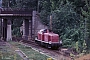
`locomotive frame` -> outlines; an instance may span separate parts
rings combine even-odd
[[[35,42],[39,45],[44,47],[53,49],[57,49],[62,45],[62,41],[60,40],[59,39],[59,35],[49,31],[50,30],[44,29],[40,29],[42,30],[38,31],[38,35],[35,39]]]

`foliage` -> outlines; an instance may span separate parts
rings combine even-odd
[[[85,25],[85,38],[87,46],[87,49],[90,50],[90,43],[89,45],[90,39],[90,7],[88,1],[89,0],[86,0],[86,6],[88,9],[86,12],[82,7],[82,14],[85,21],[84,23]]]
[[[37,1],[39,0],[17,0],[16,3],[17,7],[20,8],[25,8],[29,9],[32,8],[36,10],[37,6]]]
[[[50,20],[50,15],[52,15],[52,28],[53,28],[53,30],[55,33],[58,33],[60,35],[60,37],[63,40],[63,46],[65,46],[65,47],[75,47],[76,42],[78,42],[78,48],[80,48],[82,52],[84,48],[84,47],[82,47],[83,44],[85,39],[86,41],[87,48],[90,48],[90,44],[88,42],[90,42],[90,40],[89,40],[90,38],[89,37],[90,37],[90,3],[89,3],[89,0],[3,0],[3,7],[7,8],[7,7],[11,7],[11,8],[26,8],[28,9],[33,7],[36,10],[36,8],[38,8],[38,11],[40,14],[41,22],[49,27],[49,20]],[[12,28],[14,33],[13,34],[16,34],[17,35],[16,32],[18,33],[19,32],[19,27],[21,26],[21,22],[18,23],[18,24],[15,24],[15,22],[14,21],[13,28]],[[38,6],[37,6],[37,2],[38,2]],[[17,25],[18,27],[16,28],[16,25]],[[16,28],[16,29],[13,29],[13,28]],[[77,50],[77,47],[76,50]],[[85,2],[85,1],[87,1]],[[34,4],[33,3],[34,3]],[[82,9],[81,9],[82,8]],[[82,10],[82,11],[81,11]],[[84,33],[85,32],[85,33]]]
[[[40,11],[39,9],[40,14],[41,22],[45,25],[49,26],[49,18],[51,9],[50,8],[50,1],[47,0],[43,1],[45,0],[40,0],[39,3]],[[47,6],[48,6],[48,7],[47,8]]]
[[[81,52],[86,53],[87,52],[86,48],[87,50],[87,46],[85,41],[84,39],[83,46],[83,51]]]
[[[83,51],[84,46],[83,48],[82,46],[84,42],[85,39],[86,41],[85,36],[87,36],[87,34],[83,33],[83,32],[87,31],[84,29],[87,29],[85,22],[85,18],[86,19],[84,15],[85,15],[89,12],[86,13],[86,12],[88,8],[84,5],[86,4],[84,0],[58,0],[54,1],[56,0],[51,0],[49,1],[50,5],[47,4],[49,3],[45,4],[46,1],[47,3],[47,0],[43,1],[44,2],[40,5],[40,9],[42,10],[39,10],[41,15],[39,16],[42,17],[41,20],[45,25],[49,25],[49,17],[51,14],[53,18],[52,20],[52,24],[53,30],[54,32],[59,34],[61,39],[63,40],[63,46],[68,47],[75,47],[76,42],[78,42],[78,47],[80,48],[80,52]],[[83,10],[84,16],[81,12],[81,6],[82,8],[84,11]],[[44,6],[49,6],[47,7]],[[71,2],[73,3],[70,3]],[[48,9],[49,8],[51,9]],[[88,41],[87,42],[88,44]],[[77,48],[76,49],[77,51]]]
[[[10,44],[18,48],[24,53],[25,53],[29,60],[47,60],[47,58],[50,58],[48,57],[47,56],[40,53],[34,50],[29,46],[27,46],[23,44],[16,42],[10,42]]]
[[[0,52],[0,60],[22,60],[22,56],[21,58],[16,52],[15,54],[15,50],[11,47],[12,46],[4,43],[6,42],[0,42],[0,49],[1,47]]]
[[[22,18],[21,20],[19,19],[14,19],[12,23],[12,35],[16,35],[18,37],[22,36],[21,35],[20,30],[20,26],[21,28],[23,21],[22,23]],[[18,23],[17,24],[17,22],[18,22]]]
[[[81,14],[81,7],[84,8],[85,8],[85,10],[87,9],[83,6],[85,6],[85,0],[68,0],[74,4],[72,5],[75,5],[76,6],[75,11],[79,14]]]
[[[32,8],[36,10],[37,6],[37,1],[39,0],[3,0],[3,8],[25,8],[29,9]],[[34,4],[33,5],[33,3],[34,3]]]
[[[15,6],[16,4],[16,0],[3,0],[2,3],[2,7],[5,8],[11,7],[11,8]]]
[[[53,10],[58,9],[59,5],[66,0],[39,0],[39,10],[40,14],[41,22],[46,25],[49,26],[49,21],[51,13]],[[47,6],[48,6],[48,7],[47,8]]]
[[[47,10],[42,10],[40,13],[41,22],[45,25],[49,26],[49,20],[50,12],[45,11]]]
[[[79,29],[80,25],[80,16],[75,12],[73,7],[74,7],[72,4],[68,3],[64,5],[61,5],[58,10],[54,10],[52,13],[53,19],[52,18],[52,23],[53,31],[56,33],[58,33],[63,41],[63,45],[68,45],[70,48],[72,44],[71,42],[73,42],[71,41],[75,42],[81,39],[80,36],[80,27]]]

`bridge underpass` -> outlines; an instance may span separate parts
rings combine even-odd
[[[10,21],[13,21],[13,18],[23,18],[24,19],[23,22],[23,36],[22,36],[25,40],[29,40],[33,38],[34,38],[34,23],[36,15],[37,12],[32,10],[33,9],[29,10],[25,11],[27,10],[16,10],[4,9],[0,9],[0,16],[2,24],[1,27],[2,25],[2,36],[5,41],[12,40],[12,29],[11,31],[12,22]]]

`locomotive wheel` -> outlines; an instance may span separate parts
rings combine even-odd
[[[48,44],[45,44],[45,47],[48,48]]]
[[[55,50],[59,49],[59,47],[57,46],[52,46],[51,48]]]
[[[38,43],[41,47],[41,42],[39,42]]]
[[[38,44],[37,40],[34,41]]]
[[[45,47],[45,45],[42,41],[41,43],[41,46],[44,47]]]
[[[48,43],[47,48],[51,48],[51,45],[49,44]]]

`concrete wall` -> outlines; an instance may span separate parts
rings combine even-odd
[[[36,20],[37,22],[35,30],[35,34],[37,37],[37,32],[42,29],[47,29],[47,26],[43,25],[40,21],[41,20]]]
[[[37,32],[42,29],[47,29],[48,27],[42,24],[40,20],[40,18],[37,12],[36,17],[34,22],[35,26],[34,24],[35,28],[35,36],[37,36]]]

